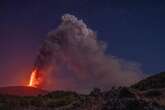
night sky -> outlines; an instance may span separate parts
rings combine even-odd
[[[40,46],[41,46],[43,40],[47,37],[47,33],[53,29],[55,29],[60,22],[62,14],[68,13],[72,14],[84,20],[89,27],[97,32],[98,38],[104,41],[108,44],[107,53],[129,61],[135,62],[140,64],[143,72],[147,74],[152,74],[160,72],[165,70],[165,50],[165,1],[163,0],[1,0],[0,3],[0,86],[13,85],[24,84],[29,77],[32,67]]]

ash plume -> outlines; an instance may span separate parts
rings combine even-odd
[[[97,36],[95,32],[89,28],[87,26],[82,20],[80,20],[74,16],[69,14],[62,15],[62,22],[57,28],[57,29],[48,33],[48,38],[44,42],[41,48],[38,56],[35,63],[35,67],[45,72],[47,79],[46,87],[52,89],[61,89],[78,90],[78,91],[82,90],[86,90],[90,89],[94,87],[98,87],[103,89],[107,89],[113,86],[126,86],[131,84],[141,79],[143,75],[140,69],[138,64],[125,61],[125,60],[115,57],[109,54],[105,54],[106,43],[97,39]]]

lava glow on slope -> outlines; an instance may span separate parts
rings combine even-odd
[[[42,86],[43,82],[43,75],[36,69],[34,69],[31,74],[28,86],[32,87],[39,88]]]

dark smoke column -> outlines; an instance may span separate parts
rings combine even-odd
[[[106,44],[102,41],[98,40],[95,32],[87,27],[87,26],[82,20],[78,20],[75,16],[69,14],[65,14],[62,18],[62,23],[58,26],[56,30],[49,32],[48,37],[44,42],[42,46],[35,62],[34,67],[40,73],[47,76],[48,81],[46,86],[52,85],[51,86],[57,89],[61,89],[84,90],[88,90],[89,88],[98,87],[105,89],[109,88],[112,86],[116,86],[129,85],[139,80],[142,75],[140,70],[137,64],[128,62],[113,56],[105,54]]]

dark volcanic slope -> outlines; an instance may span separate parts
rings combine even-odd
[[[37,88],[36,88],[25,86],[11,86],[9,87],[0,87],[0,94],[3,95],[8,95],[23,96],[32,96],[43,95],[47,93],[48,92]]]
[[[155,101],[140,95],[139,96],[133,88],[131,91],[131,89],[123,87],[124,88],[119,87],[121,88],[114,88],[109,91],[105,91],[103,92],[99,90],[101,89],[94,89],[90,94],[86,95],[78,94],[74,92],[64,91],[55,91],[43,96],[27,97],[22,97],[4,96],[0,96],[0,110],[165,110],[165,107]]]
[[[147,78],[132,86],[130,87],[140,90],[145,90],[154,89],[158,89],[165,88],[165,72],[161,72],[161,73],[151,76]]]

